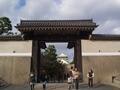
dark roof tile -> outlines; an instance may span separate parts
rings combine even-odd
[[[6,36],[1,35],[0,37],[0,41],[20,41],[24,40],[21,35],[13,35],[15,36],[5,35]]]
[[[120,35],[116,35],[108,34],[92,34],[91,38],[90,39],[90,40],[103,41],[111,41],[114,40],[112,41],[119,40],[120,40]]]
[[[32,27],[30,26],[34,27],[32,26],[38,27],[36,26],[43,27],[47,27],[45,26],[50,27],[55,26],[53,27],[58,26],[63,26],[61,27],[68,26],[72,26],[70,27],[79,26],[97,26],[96,23],[95,23],[91,20],[21,20],[21,21],[20,25],[17,26],[23,26],[23,27],[27,26]]]

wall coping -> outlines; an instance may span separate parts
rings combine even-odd
[[[120,56],[120,52],[106,52],[104,53],[100,52],[98,53],[82,53],[82,56]],[[0,53],[0,56],[30,56],[31,58],[32,54],[30,53]]]

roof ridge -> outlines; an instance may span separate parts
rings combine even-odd
[[[82,19],[76,20],[78,19],[74,19],[66,20],[68,19],[64,20],[21,20],[21,22],[56,22],[61,21],[59,22],[64,21],[62,22],[66,21],[70,21],[68,22],[73,21],[71,22],[76,21],[90,21],[90,22],[94,20],[90,19]]]

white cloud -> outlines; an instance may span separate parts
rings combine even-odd
[[[13,26],[20,22],[20,19],[89,19],[93,18],[93,20],[100,26],[93,32],[96,33],[113,34],[120,34],[120,0],[58,0],[60,1],[54,0],[26,0],[26,1],[25,5],[18,9],[16,6],[19,5],[19,0],[0,0],[0,17],[2,16],[6,16],[10,18],[12,20]],[[66,52],[66,46],[65,48],[62,46],[65,46],[65,45],[61,45],[59,49],[59,50]],[[67,51],[69,54],[69,55],[74,51]],[[60,48],[62,47],[63,47],[63,49]],[[14,30],[16,30],[15,27]]]
[[[94,18],[92,19],[96,21],[96,23],[100,25],[99,29],[96,30],[95,33],[101,33],[108,34],[112,34],[112,33],[117,24],[119,19],[120,22],[120,16],[119,18],[120,12],[119,13],[120,8],[120,4],[119,0],[88,0],[90,1],[86,0],[62,0],[62,3],[59,8],[59,15],[60,15],[65,18],[67,18],[65,17],[72,19],[70,18],[75,19],[84,19],[91,18],[89,19]],[[113,25],[112,22],[111,23],[107,23],[105,22],[110,22],[108,21],[114,21],[113,23],[116,23],[116,25],[115,24]],[[108,33],[107,26],[109,30],[109,31]]]
[[[93,0],[89,2],[87,1],[89,0],[62,0],[62,2],[60,6],[59,7],[59,11],[58,11],[60,14],[61,15],[66,18],[66,17],[74,19],[75,17],[75,19],[79,19],[87,16],[85,14],[87,7],[89,7],[90,6],[93,1]]]
[[[116,27],[118,28],[114,28],[112,32],[114,34],[120,34],[120,27]]]
[[[94,33],[107,34],[115,34],[114,31],[114,29],[118,27],[119,25],[120,27],[120,21],[118,20],[109,20],[111,19],[107,20],[101,23],[97,29],[97,30],[92,33]],[[120,34],[119,31],[118,34]]]
[[[89,19],[93,18],[93,21],[94,19],[96,23],[100,25],[96,31],[93,32],[96,33],[106,33],[104,34],[110,33],[108,34],[113,33],[115,28],[119,27],[118,21],[120,21],[120,11],[119,13],[120,7],[120,1],[118,0],[82,0],[61,0],[58,2],[55,0],[26,0],[26,2],[25,6],[24,6],[19,9],[15,9],[16,5],[18,5],[19,0],[0,0],[0,16],[8,16],[12,20],[14,25],[17,23],[19,23],[20,19],[86,19],[90,18]],[[112,21],[114,22],[109,23],[107,22]]]
[[[14,8],[17,2],[17,0],[0,0],[0,16],[5,16],[3,15],[9,16],[10,13],[11,15],[14,11]]]
[[[52,15],[52,14],[56,12],[56,4],[57,3],[53,2],[53,0],[27,0],[26,5],[26,6],[21,9],[20,13],[22,18],[27,19],[42,19],[46,18],[49,19]]]

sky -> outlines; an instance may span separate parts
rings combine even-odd
[[[13,26],[13,31],[15,32],[17,31],[14,27],[16,24],[20,23],[20,20],[37,20],[37,19],[41,20],[58,19],[58,20],[63,19],[68,19],[66,20],[73,19],[94,19],[92,20],[98,24],[100,26],[92,33],[97,34],[120,34],[120,0],[0,0],[0,17],[5,16],[9,17],[12,22]],[[64,52],[65,53],[69,56],[73,55],[73,50],[70,50],[66,49],[66,44],[61,44],[57,43],[59,44],[55,44],[58,49],[58,53]]]

